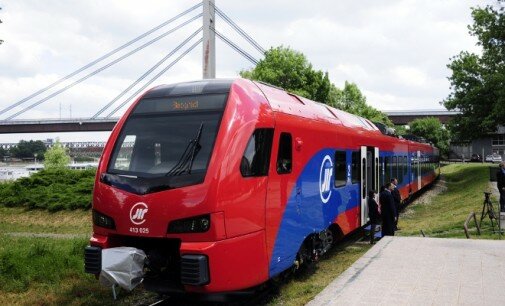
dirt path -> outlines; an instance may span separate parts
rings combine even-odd
[[[416,205],[431,205],[433,198],[447,190],[447,184],[445,178],[443,174],[441,174],[438,180],[427,190],[426,190],[418,197],[410,203],[408,205],[401,213],[401,215],[407,216],[413,213],[412,207]]]

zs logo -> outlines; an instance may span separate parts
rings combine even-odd
[[[145,216],[148,211],[148,208],[146,204],[142,202],[139,202],[132,207],[130,211],[130,219],[133,224],[140,225],[144,223],[146,221]]]
[[[329,201],[331,194],[331,185],[333,173],[333,164],[330,156],[326,155],[323,160],[321,164],[320,172],[319,177],[319,182],[320,196],[323,203],[325,204]]]

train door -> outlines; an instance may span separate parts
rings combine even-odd
[[[371,147],[361,146],[361,179],[360,184],[361,214],[360,218],[361,222],[361,226],[365,225],[369,221],[368,212],[368,207],[367,203],[368,199],[368,191],[373,189],[374,190],[378,190],[379,178],[379,149],[375,147]]]
[[[419,151],[417,151],[417,161],[416,165],[417,169],[417,181],[418,189],[419,191],[422,187],[422,182],[421,175],[422,175],[420,167],[421,163],[420,164],[421,156],[421,152]]]

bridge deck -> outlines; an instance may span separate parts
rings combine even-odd
[[[72,132],[95,131],[111,131],[117,122],[118,118],[95,119],[81,118],[76,118],[74,119],[44,119],[22,120],[0,121],[0,134],[19,133],[34,133],[57,132]]]
[[[307,305],[499,305],[505,305],[505,242],[501,241],[399,237],[385,237],[319,294]]]

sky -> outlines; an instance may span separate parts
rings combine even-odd
[[[304,53],[315,68],[329,72],[330,80],[338,87],[343,87],[345,81],[355,82],[366,96],[369,104],[383,111],[392,110],[443,109],[440,103],[450,94],[449,71],[446,67],[450,58],[463,50],[480,53],[475,38],[469,35],[467,26],[472,22],[470,8],[494,3],[490,0],[390,0],[386,1],[366,0],[324,0],[302,1],[283,0],[253,1],[216,0],[216,5],[238,24],[264,48],[283,45]],[[28,0],[0,1],[0,37],[4,42],[0,47],[0,109],[7,107],[70,73],[198,3],[193,0],[176,1],[158,0],[135,1],[131,0]],[[201,26],[199,19],[107,69],[21,115],[16,119],[90,117]],[[199,46],[149,86],[201,79],[202,48]],[[253,68],[252,64],[216,37],[217,73],[218,78],[237,77],[240,70]],[[23,134],[0,135],[0,142],[16,142],[21,139],[42,139],[59,137],[62,141],[83,140],[106,140],[109,133]],[[261,59],[261,54],[233,31],[224,21],[218,18],[215,27],[257,59]],[[85,72],[92,71],[197,14],[200,9],[171,24]],[[26,102],[23,106],[36,102],[87,73],[83,73],[50,91]],[[0,120],[24,108],[20,106],[8,113],[0,116]],[[118,100],[117,106],[127,98],[129,94]],[[114,115],[122,115],[125,106]],[[165,63],[172,61],[180,52]]]

